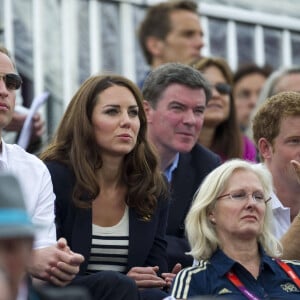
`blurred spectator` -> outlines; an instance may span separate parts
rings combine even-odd
[[[173,62],[188,63],[193,60],[200,57],[200,51],[203,46],[203,33],[199,18],[196,1],[185,0],[177,1],[178,0],[159,3],[150,7],[146,13],[144,20],[141,22],[138,33],[139,42],[147,62],[152,69],[164,63]],[[139,84],[139,87],[142,87],[144,78]]]
[[[289,91],[300,92],[300,66],[291,66],[293,67],[283,68],[275,71],[269,76],[262,89],[259,98],[257,105],[257,109],[259,109],[259,106],[268,98],[280,92]]]
[[[212,96],[208,103],[204,116],[204,123],[199,136],[199,143],[203,145],[216,153],[221,157],[223,161],[233,158],[242,158],[251,161],[256,161],[256,150],[254,145],[248,137],[241,133],[238,124],[236,116],[236,110],[232,94],[232,73],[230,68],[226,61],[222,58],[216,57],[206,57],[193,62],[192,66],[196,69],[202,72],[210,83],[212,88]]]
[[[25,108],[22,104],[22,97],[20,93],[17,93],[16,99],[16,103],[14,111],[11,122],[6,126],[2,133],[2,136],[5,141],[12,144],[17,142],[18,134],[21,130],[23,126],[28,113],[28,108]],[[32,153],[38,150],[41,145],[41,138],[45,130],[45,124],[41,117],[40,113],[36,113],[34,117],[33,116],[32,133],[31,140],[27,150]],[[9,56],[9,54],[6,48],[0,45],[0,52],[1,52]]]
[[[260,106],[264,103],[266,99],[280,92],[289,91],[300,92],[300,66],[291,66],[293,67],[283,68],[275,71],[271,73],[271,74],[265,82],[260,94],[256,107],[253,112],[251,118],[252,120],[256,113],[260,108]],[[247,135],[252,138],[253,135],[252,130],[252,126],[250,126],[247,131]]]
[[[9,282],[13,298],[15,300],[19,292],[23,292],[28,294],[28,288],[26,285],[26,276],[27,265],[31,258],[31,254],[34,237],[34,228],[27,213],[23,197],[20,186],[16,178],[11,175],[1,173],[0,176],[0,252],[0,258],[8,275]],[[25,289],[21,290],[22,284],[27,287]]]
[[[0,271],[0,300],[14,300],[13,298],[11,289],[10,284],[8,277],[8,274],[1,266]],[[0,260],[3,259],[0,253]]]
[[[32,248],[35,232],[35,228],[31,221],[26,209],[24,199],[19,182],[14,176],[8,173],[0,173],[0,261],[1,261],[7,276],[7,282],[10,289],[11,299],[7,294],[5,297],[5,289],[0,287],[0,299],[7,300],[23,300],[27,299],[32,300],[41,300],[62,299],[66,300],[83,299],[89,299],[89,295],[85,290],[72,288],[62,289],[57,289],[43,286],[39,287],[34,287],[31,282],[27,272],[27,267],[33,255]]]
[[[249,127],[250,123],[251,115],[256,106],[261,90],[266,80],[271,72],[271,68],[266,66],[264,67],[260,67],[255,64],[245,64],[240,66],[233,76],[233,96],[236,109],[237,120],[240,127],[243,132]]]

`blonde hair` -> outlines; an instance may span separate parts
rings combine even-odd
[[[216,202],[217,197],[220,196],[225,189],[232,174],[237,170],[247,170],[253,172],[259,179],[262,185],[265,197],[269,197],[272,191],[272,178],[270,172],[263,166],[239,159],[234,159],[226,162],[211,172],[205,179],[196,193],[194,199],[194,201],[186,219],[186,232],[191,246],[191,250],[188,254],[192,255],[196,260],[209,259],[220,245],[215,229],[208,217]],[[258,238],[258,241],[262,246],[268,255],[273,256],[279,256],[281,253],[281,246],[279,242],[272,233],[272,220],[273,216],[270,202],[266,204],[266,211],[262,231]]]

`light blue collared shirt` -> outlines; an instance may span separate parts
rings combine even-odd
[[[169,183],[171,182],[172,178],[173,171],[177,168],[179,160],[179,153],[177,153],[174,160],[171,165],[168,166],[164,171],[164,173]]]

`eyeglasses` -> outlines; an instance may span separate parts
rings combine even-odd
[[[221,94],[225,95],[229,95],[231,92],[231,86],[229,84],[225,83],[218,83],[214,85],[212,85],[212,88],[214,88]]]
[[[18,74],[10,73],[8,74],[0,75],[0,79],[4,79],[3,80],[5,84],[7,89],[11,90],[15,90],[19,89],[22,83],[22,79],[21,78]]]
[[[218,200],[222,198],[229,197],[230,197],[230,199],[237,202],[242,201],[248,200],[250,195],[254,201],[258,203],[266,203],[270,201],[271,199],[271,197],[267,198],[262,194],[264,193],[258,192],[248,193],[245,191],[241,190],[241,191],[232,192],[227,194],[222,195],[216,198]]]

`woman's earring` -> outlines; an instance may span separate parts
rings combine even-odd
[[[210,217],[210,222],[215,225],[216,224],[215,219],[213,216],[211,219]]]

